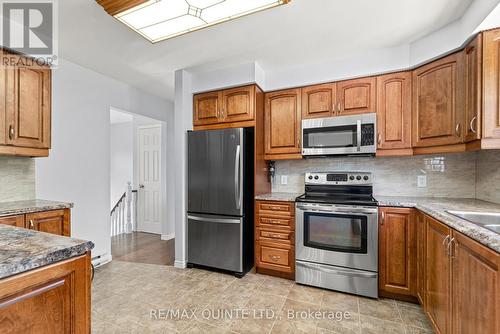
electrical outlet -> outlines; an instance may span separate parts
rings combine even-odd
[[[288,179],[287,175],[282,175],[281,178],[281,184],[283,185],[287,185],[288,181]]]
[[[425,175],[421,175],[417,176],[417,187],[422,188],[428,187],[427,186],[427,176]]]

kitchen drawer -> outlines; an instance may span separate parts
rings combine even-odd
[[[289,247],[284,247],[282,248],[278,245],[274,245],[270,243],[257,243],[257,253],[258,267],[270,269],[285,272],[292,272],[294,265],[294,255],[293,248]]]
[[[294,233],[290,231],[280,231],[257,228],[256,231],[256,240],[265,241],[276,242],[288,244],[294,244]]]
[[[261,227],[262,228],[278,228],[282,229],[284,228],[289,229],[293,229],[295,224],[294,223],[294,217],[273,217],[257,215],[257,221],[256,225]]]
[[[257,201],[257,212],[260,214],[272,215],[287,216],[294,216],[295,210],[294,203],[290,202],[267,202]]]

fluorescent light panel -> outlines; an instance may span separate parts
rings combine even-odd
[[[118,14],[115,17],[150,41],[154,43],[236,18],[281,5],[286,4],[289,0],[151,0],[139,6]]]

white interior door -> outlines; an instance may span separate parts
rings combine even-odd
[[[151,127],[138,127],[138,164],[138,185],[138,231],[161,234],[161,205],[162,201],[161,182],[161,126],[153,126]]]

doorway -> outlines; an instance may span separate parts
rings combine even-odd
[[[174,260],[174,239],[164,237],[172,234],[166,220],[166,154],[166,123],[153,119],[114,108],[110,108],[110,115],[110,221],[110,227],[112,256],[114,260],[156,264],[172,265]]]

